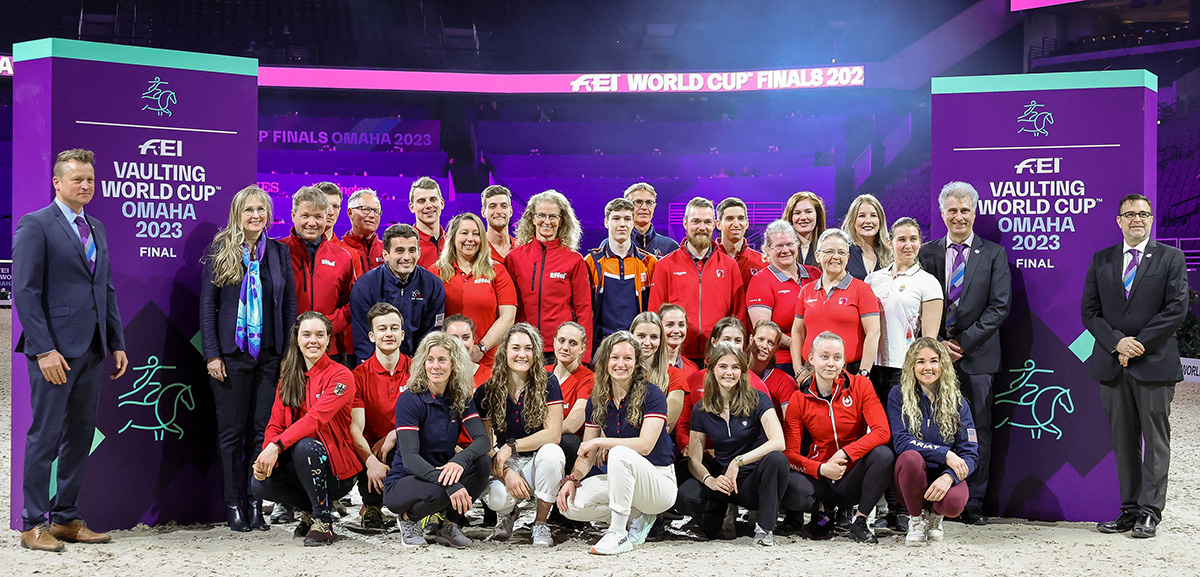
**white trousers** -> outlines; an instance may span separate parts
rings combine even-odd
[[[532,495],[543,502],[553,503],[556,499],[564,474],[566,458],[560,445],[547,443],[535,452],[533,456],[513,455],[507,462],[509,468],[518,473],[526,482],[532,490]],[[501,516],[511,513],[518,504],[518,500],[510,494],[503,480],[499,479],[491,479],[481,498],[487,506]]]
[[[630,448],[618,445],[609,451],[607,459],[607,474],[593,476],[584,480],[563,514],[570,519],[588,522],[609,519],[611,530],[625,531],[631,513],[635,510],[640,513],[657,514],[664,512],[674,504],[677,496],[677,488],[674,465],[655,467],[646,458]]]

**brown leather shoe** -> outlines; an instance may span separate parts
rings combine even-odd
[[[33,550],[39,551],[62,552],[65,548],[64,544],[53,536],[48,526],[43,523],[32,529],[22,532],[20,543],[22,547]]]
[[[79,518],[66,525],[51,524],[50,529],[50,533],[58,540],[75,543],[83,543],[94,544],[107,543],[111,541],[111,537],[106,533],[101,533],[95,532],[89,529],[84,521]]]

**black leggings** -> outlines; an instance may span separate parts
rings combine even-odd
[[[261,481],[252,480],[252,491],[256,498],[284,504],[303,511],[310,511],[315,518],[327,523],[332,522],[330,508],[332,502],[348,494],[355,482],[355,477],[338,479],[329,464],[329,459],[325,446],[316,439],[304,438],[281,454],[278,459],[278,466],[272,475]]]
[[[572,471],[578,456],[578,451],[581,445],[582,440],[579,436],[572,433],[563,433],[559,444],[562,449],[566,457],[565,468],[566,473]]]
[[[788,479],[788,489],[784,499],[784,508],[794,511],[812,511],[816,502],[825,503],[827,510],[835,506],[847,506],[857,504],[859,512],[867,514],[872,510],[892,481],[894,456],[887,444],[876,447],[858,461],[836,482],[823,477],[816,479],[797,471],[790,471]]]
[[[710,489],[691,476],[685,480],[679,490],[680,499],[685,502],[687,509],[698,517],[702,531],[708,539],[718,539],[727,504],[733,503],[758,512],[758,526],[766,531],[774,531],[782,498],[788,486],[789,467],[787,459],[782,452],[772,451],[757,462],[739,469],[737,483],[739,491],[729,495]]]
[[[417,521],[427,516],[444,511],[451,506],[450,496],[445,486],[423,480],[414,475],[409,475],[393,482],[385,488],[384,502],[391,512],[409,520]],[[492,460],[485,453],[464,467],[460,482],[474,501],[480,496],[490,480]]]

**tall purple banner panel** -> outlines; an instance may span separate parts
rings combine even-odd
[[[139,524],[209,522],[222,517],[213,402],[199,348],[200,259],[218,229],[226,223],[231,196],[256,178],[257,61],[249,59],[45,38],[15,45],[13,179],[13,221],[52,202],[52,164],[57,151],[79,147],[95,151],[96,194],[84,211],[105,224],[115,289],[124,328],[129,370],[116,382],[103,378],[96,431],[79,501],[82,516],[99,530],[126,528]],[[21,521],[24,444],[31,417],[28,365],[24,355],[13,356],[12,526],[17,529]],[[15,314],[12,337],[15,343],[22,331]]]
[[[936,203],[937,192],[947,181],[960,180],[972,184],[980,194],[974,231],[1006,249],[1013,280],[1012,313],[1000,330],[1003,364],[994,381],[992,476],[984,513],[1040,520],[1100,521],[1116,516],[1120,504],[1109,429],[1100,401],[1098,383],[1087,377],[1086,364],[1094,341],[1081,322],[1080,303],[1090,255],[1121,240],[1116,221],[1120,197],[1137,192],[1156,200],[1156,76],[1143,70],[970,77],[936,78],[932,81],[933,239],[947,234]]]

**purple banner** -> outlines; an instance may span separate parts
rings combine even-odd
[[[14,47],[19,76],[15,76],[14,172],[13,221],[52,202],[51,169],[56,152],[81,146],[95,151],[96,193],[85,212],[104,223],[130,367],[116,382],[103,378],[95,436],[79,503],[82,516],[99,531],[144,524],[211,522],[222,517],[213,403],[199,347],[200,260],[217,230],[227,221],[230,199],[238,190],[255,182],[257,89],[255,60],[54,39],[21,43]],[[25,435],[31,421],[28,365],[24,355],[13,356],[12,527],[20,526]],[[14,316],[14,343],[22,331]],[[86,89],[80,89],[79,78],[89,78]]]
[[[1080,300],[1091,254],[1122,239],[1115,220],[1121,196],[1142,192],[1155,202],[1156,78],[1145,70],[1004,76],[941,78],[933,80],[932,158],[933,164],[932,239],[947,234],[935,201],[939,187],[952,180],[968,181],[980,194],[974,231],[1006,249],[1013,277],[1012,311],[1000,332],[1004,361],[992,387],[995,395],[992,475],[984,513],[1012,517],[1047,520],[1097,521],[1113,518],[1120,508],[1111,439],[1096,382],[1087,378],[1085,365],[1094,342],[1081,323]]]
[[[440,122],[436,120],[404,120],[396,118],[371,118],[367,119],[287,116],[260,116],[258,120],[258,147],[265,149],[372,151],[440,152]]]

